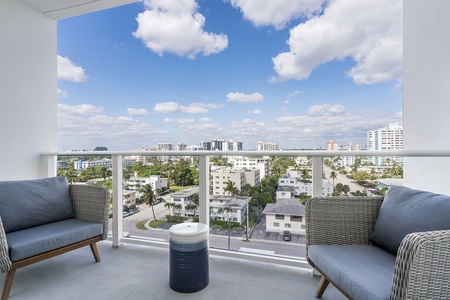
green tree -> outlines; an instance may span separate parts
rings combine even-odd
[[[346,195],[349,193],[350,189],[351,188],[347,185],[343,185],[343,187],[342,192]]]
[[[175,185],[180,186],[186,186],[193,185],[194,183],[194,177],[190,168],[189,164],[186,160],[182,159],[176,165],[174,169],[171,173],[171,179]]]
[[[239,190],[235,185],[235,182],[230,180],[228,180],[226,184],[226,187],[224,188],[224,192],[226,192],[230,195],[234,196],[238,195],[240,191]]]
[[[335,171],[331,171],[330,176],[330,177],[333,181],[333,186],[334,188],[334,183],[337,178],[337,173]]]
[[[144,203],[149,205],[152,209],[153,217],[156,222],[156,216],[154,210],[155,195],[153,191],[152,187],[150,184],[146,184],[138,191],[143,194],[142,198]]]
[[[73,183],[78,178],[78,174],[76,170],[72,167],[66,170],[68,171],[65,172],[65,176],[67,180],[69,183]]]
[[[175,205],[173,202],[167,202],[164,204],[164,208],[165,207],[169,209],[169,213],[172,217],[173,215],[173,209]]]

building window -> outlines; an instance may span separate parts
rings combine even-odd
[[[274,227],[278,227],[281,225],[277,222],[274,222],[273,225]]]
[[[285,228],[291,228],[291,224],[287,223],[285,224]]]
[[[306,229],[306,225],[301,225],[301,229]]]
[[[302,222],[302,216],[290,216],[290,221],[297,222]]]
[[[276,220],[284,220],[284,215],[276,214],[275,217]]]

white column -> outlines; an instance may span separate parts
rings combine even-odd
[[[205,224],[209,226],[210,222],[209,221],[209,167],[209,156],[199,156],[199,206],[200,204],[199,211],[199,222]]]
[[[113,222],[112,226],[113,234],[113,247],[120,247],[123,235],[123,205],[122,201],[123,193],[122,181],[123,173],[123,164],[122,155],[112,155],[113,169],[112,171],[113,175]]]

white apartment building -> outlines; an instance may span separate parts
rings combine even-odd
[[[108,158],[102,158],[104,159],[94,160],[82,160],[74,161],[74,169],[79,170],[85,169],[89,167],[105,167],[109,169],[113,168],[112,167],[112,160]],[[137,159],[138,158],[132,157],[134,158],[124,158],[123,161],[123,166],[130,166],[136,163]]]
[[[232,164],[234,169],[236,169],[259,170],[260,174],[260,179],[262,179],[267,175],[269,174],[270,166],[270,159],[269,157],[257,158],[253,157],[233,156],[228,156],[228,162]]]
[[[266,216],[266,232],[283,232],[284,230],[288,230],[295,234],[305,234],[306,225],[305,218],[305,205],[300,205],[298,199],[281,199],[274,203],[268,203],[265,208],[263,212]]]
[[[225,191],[228,181],[232,181],[237,189],[241,190],[246,184],[250,184],[252,186],[259,186],[260,182],[260,175],[259,170],[237,170],[229,168],[225,168],[211,172],[212,181],[213,195],[228,195],[229,193]]]
[[[189,204],[193,204],[193,195],[199,192],[197,191],[199,190],[187,189],[186,190],[180,191],[176,193],[171,193],[168,202],[172,202],[176,205],[181,205],[181,208],[173,208],[173,214],[176,216],[185,216],[185,217],[197,215],[196,211],[187,210],[186,207]]]
[[[260,151],[274,151],[279,150],[279,148],[278,143],[272,142],[264,142],[258,141],[257,144],[257,150]]]
[[[280,176],[278,184],[281,186],[290,186],[294,188],[296,197],[302,194],[312,196],[312,183],[304,182],[301,181],[301,177],[299,174],[295,174],[291,171],[290,175],[285,174],[285,175]],[[330,195],[333,193],[334,189],[333,185],[327,180],[323,178],[322,191],[323,195]]]
[[[371,151],[374,150],[392,151],[397,150],[403,150],[403,127],[397,122],[389,122],[386,127],[375,130],[369,131],[367,133],[367,150]],[[388,157],[373,157],[368,160],[379,166],[386,163]],[[390,157],[389,159],[394,161],[403,166],[403,158],[395,157]]]
[[[242,225],[246,221],[247,211],[247,207],[248,203],[251,199],[251,197],[243,196],[234,196],[214,195],[210,195],[209,199],[210,205],[210,217],[216,220],[230,220],[233,222],[237,222]],[[232,211],[226,212],[222,212],[221,209],[228,208]]]
[[[160,175],[152,175],[149,177],[138,177],[134,176],[129,179],[127,184],[128,186],[128,190],[132,190],[137,191],[144,186],[148,184],[152,186],[153,191],[155,191],[159,189],[166,188],[168,187],[168,179],[166,178],[161,178]]]

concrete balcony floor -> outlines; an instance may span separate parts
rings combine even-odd
[[[102,262],[96,264],[88,246],[35,264],[19,269],[12,288],[10,299],[14,300],[85,299],[105,300],[120,299],[192,299],[201,300],[274,299],[278,300],[287,299],[291,300],[316,299],[314,293],[320,277],[312,276],[311,270],[238,259],[226,258],[210,255],[209,270],[210,283],[206,288],[196,293],[184,294],[173,291],[169,286],[169,250],[132,244],[125,244],[119,248],[113,248],[110,241],[103,241],[98,244]],[[330,299],[337,300],[346,298],[330,285],[326,291],[322,299]],[[1,274],[2,282],[6,275]]]

